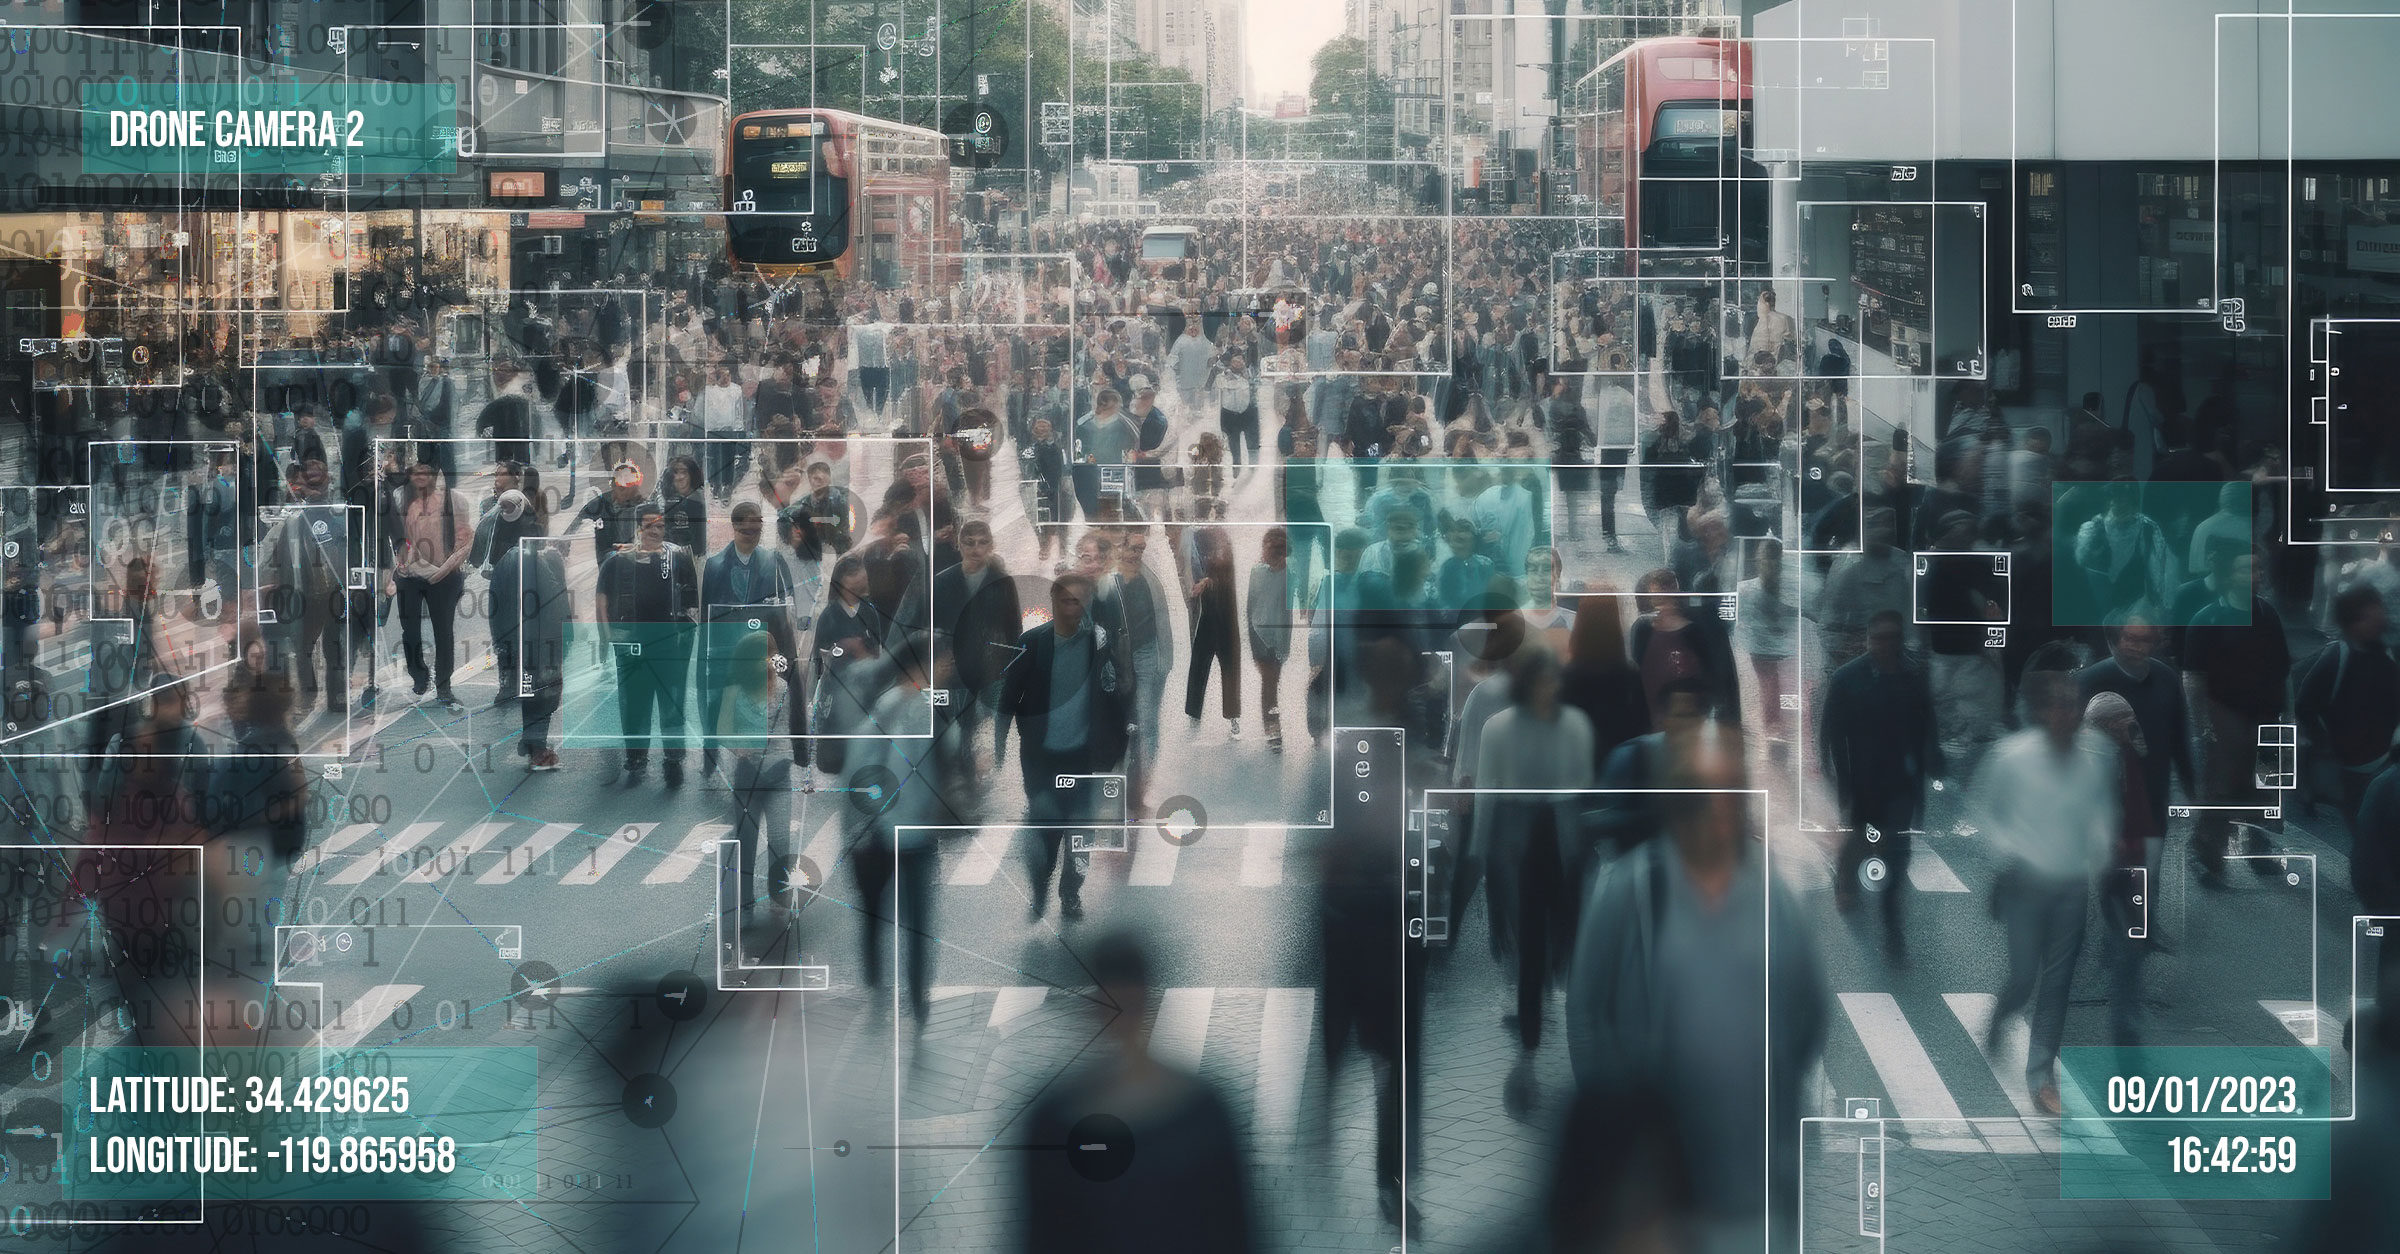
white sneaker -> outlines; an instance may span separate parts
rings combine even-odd
[[[1229,720],[1229,739],[1238,740],[1241,738],[1241,730],[1240,719]]]

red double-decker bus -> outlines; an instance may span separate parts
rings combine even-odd
[[[913,283],[930,284],[955,263],[957,243],[951,223],[949,141],[939,132],[832,109],[798,108],[746,113],[731,121],[727,147],[727,219],[730,255],[734,265],[776,275],[819,274],[891,288]]]
[[[1576,122],[1577,188],[1602,219],[1623,219],[1622,246],[1644,262],[1662,254],[1721,254],[1744,269],[1767,265],[1769,201],[1766,170],[1743,156],[1751,123],[1751,57],[1748,45],[1737,39],[1670,37],[1637,41],[1587,75],[1577,91],[1582,111]]]

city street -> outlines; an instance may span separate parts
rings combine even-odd
[[[297,1005],[283,1040],[341,1045],[489,1044],[542,1051],[541,1163],[553,1183],[506,1204],[428,1210],[448,1249],[505,1251],[537,1229],[598,1249],[765,1249],[804,1217],[821,1247],[983,1249],[1006,1246],[1025,1155],[1059,1151],[1021,1143],[1028,1104],[1091,1055],[1110,1016],[1150,1016],[1154,1050],[1223,1087],[1249,1134],[1256,1207],[1289,1249],[1384,1249],[1393,1240],[1373,1200],[1374,1063],[1353,1051],[1327,1058],[1319,1011],[1324,979],[1312,909],[1327,785],[1322,752],[1181,731],[1171,706],[1158,775],[1210,812],[1203,828],[1184,809],[1124,828],[1125,848],[1089,851],[1088,918],[1027,920],[1031,894],[1014,821],[1024,808],[1012,763],[974,795],[949,799],[927,918],[866,922],[849,854],[857,807],[840,780],[809,775],[792,798],[802,889],[746,919],[711,897],[734,818],[723,776],[695,778],[680,791],[597,786],[613,749],[568,750],[564,772],[526,775],[509,753],[516,726],[478,660],[457,685],[466,713],[417,706],[375,714],[368,747],[314,784],[327,811],[379,820],[330,823],[274,891],[307,935],[305,963],[288,962],[295,933],[235,927],[210,996]],[[2278,1222],[2255,1207],[2166,1203],[2104,1220],[2056,1198],[2057,1122],[2039,1118],[2022,1083],[2023,1026],[1987,1055],[1982,1039],[2003,970],[1987,895],[1998,863],[1944,791],[1908,868],[1910,966],[1894,970],[1876,939],[1874,898],[1854,917],[1831,910],[1833,833],[1776,817],[1766,853],[1807,916],[1835,995],[1826,1053],[1803,1096],[1811,1249],[1854,1241],[1859,1138],[1883,1136],[1888,1223],[1953,1248],[2011,1248],[1994,1234],[2025,1226],[2196,1249],[2248,1249]],[[2285,824],[2289,874],[2236,875],[2228,892],[2195,888],[2173,843],[2153,922],[2166,945],[2147,959],[2148,1039],[2158,1044],[2326,1046],[2340,1109],[2351,1100],[2341,1025],[2347,990],[2320,985],[2318,972],[2346,970],[2352,897],[2340,851],[2303,820]],[[1555,1120],[1506,1114],[1498,1090],[1515,1063],[1509,972],[1488,963],[1482,908],[1432,955],[1410,1199],[1421,1213],[1410,1248],[1475,1251],[1544,1196]],[[1090,980],[1078,948],[1100,928],[1136,926],[1158,952],[1152,1005],[1113,1007]],[[858,946],[870,926],[888,955],[898,929],[927,935],[929,1015],[917,1026],[899,989],[867,985]],[[2068,1018],[2068,1043],[2105,1040],[2106,974],[2087,957]],[[1562,1040],[1534,1056],[1539,1111],[1572,1088]],[[1010,569],[1040,571],[1027,529],[1002,518]],[[1243,481],[1233,514],[1265,505],[1270,477]],[[275,947],[284,949],[283,987],[267,987]],[[1783,752],[1761,750],[1756,766],[1772,778]],[[2095,918],[2086,954],[2107,943]]]

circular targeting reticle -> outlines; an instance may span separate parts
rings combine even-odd
[[[663,1075],[647,1073],[633,1077],[627,1082],[621,1100],[621,1107],[627,1119],[636,1126],[648,1129],[661,1127],[673,1118],[678,1100],[674,1086]]]
[[[1157,811],[1155,821],[1162,839],[1171,845],[1184,848],[1194,844],[1208,831],[1208,820],[1206,808],[1196,798],[1186,795],[1177,795],[1162,802]]]
[[[561,977],[557,970],[549,964],[536,960],[521,963],[513,969],[510,978],[510,998],[521,1001],[546,1001],[556,996],[561,985]]]
[[[862,815],[873,815],[888,806],[900,786],[899,778],[889,769],[880,765],[859,768],[850,774],[846,782],[851,806]]]
[[[1123,1120],[1104,1114],[1092,1114],[1078,1121],[1070,1128],[1066,1153],[1070,1168],[1084,1178],[1097,1184],[1116,1179],[1129,1169],[1135,1150],[1131,1129]]]
[[[682,971],[665,974],[659,981],[654,994],[660,1014],[671,1021],[683,1022],[696,1018],[702,1011],[708,998],[708,987],[695,972]]]

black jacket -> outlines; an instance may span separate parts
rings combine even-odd
[[[964,567],[954,565],[942,571],[934,581],[932,605],[938,617],[937,628],[946,634],[962,686],[979,690],[1003,675],[1017,653],[1017,639],[1023,633],[1020,600],[1013,577],[995,569],[980,588],[970,596]]]
[[[1022,634],[1018,640],[1019,655],[1006,670],[995,729],[996,737],[1004,739],[1012,719],[1022,731],[1025,769],[1035,773],[1043,766],[1053,766],[1065,773],[1106,773],[1115,770],[1123,759],[1127,741],[1126,718],[1114,656],[1114,643],[1105,627],[1088,619],[1074,646],[1090,650],[1091,694],[1087,707],[1090,723],[1082,750],[1062,758],[1043,751],[1051,713],[1051,682],[1060,641],[1054,628],[1046,623]]]

